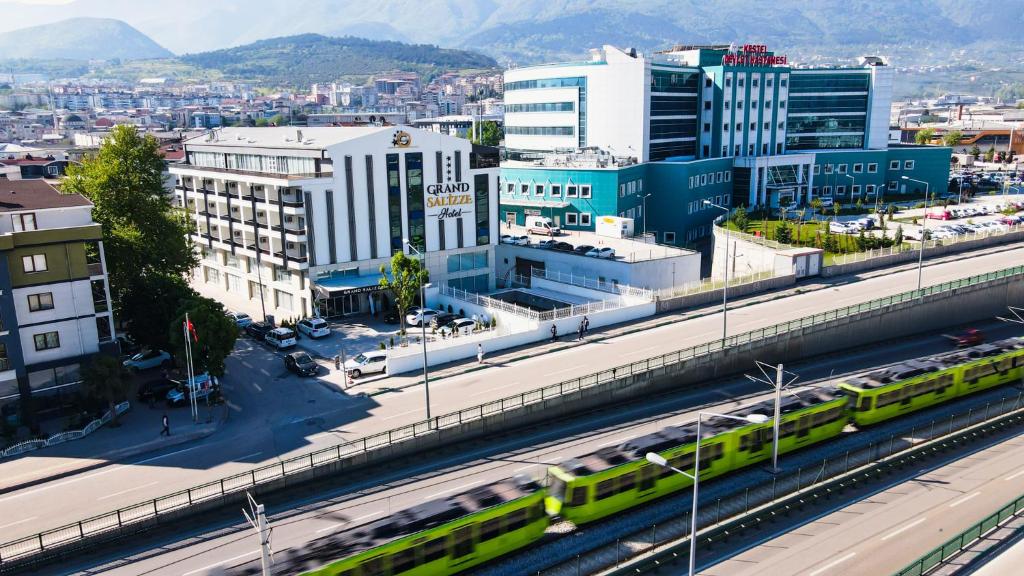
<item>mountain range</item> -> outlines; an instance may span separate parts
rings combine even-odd
[[[80,60],[143,59],[173,57],[172,53],[127,23],[116,19],[82,17],[19,29],[0,34],[0,57],[11,59],[51,59],[55,58]]]

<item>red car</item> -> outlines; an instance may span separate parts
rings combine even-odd
[[[962,333],[954,337],[955,344],[957,348],[974,346],[984,342],[984,335],[980,330],[971,328],[966,330]]]

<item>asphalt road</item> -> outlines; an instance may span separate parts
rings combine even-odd
[[[373,520],[413,505],[519,474],[527,474],[542,479],[548,465],[672,425],[693,420],[698,409],[726,410],[773,395],[745,378],[726,381],[710,388],[653,400],[644,404],[598,414],[564,432],[559,440],[550,440],[551,432],[538,432],[510,440],[504,445],[486,445],[444,460],[417,464],[419,469],[399,471],[355,487],[322,496],[322,501],[305,503],[290,510],[270,510],[275,554],[280,554],[351,525]],[[161,574],[191,576],[216,573],[220,569],[256,558],[255,537],[245,524],[230,528],[181,535],[177,541],[106,559],[98,567],[94,561],[82,566],[65,565],[51,573],[62,573]],[[838,379],[837,374],[870,368],[878,365],[948,350],[949,343],[939,335],[899,341],[881,351],[873,350],[788,366],[812,386]],[[1022,334],[1020,327],[999,323],[986,327],[994,338]]]
[[[810,576],[841,575],[848,576],[892,574],[1024,493],[1024,437],[1018,435],[1010,440],[977,452],[949,464],[921,474],[913,479],[846,506],[718,564],[699,571],[705,576],[803,575]],[[997,574],[1020,573],[1015,569]]]
[[[243,339],[237,352],[228,358],[228,372],[223,381],[233,419],[216,434],[194,444],[0,495],[3,541],[7,541],[143,501],[287,457],[420,421],[423,417],[423,389],[418,386],[369,398],[349,395],[313,379],[301,379],[286,372],[281,361],[268,349]],[[712,314],[520,361],[488,366],[481,370],[437,381],[431,385],[432,411],[435,415],[479,404],[625,363],[718,339],[721,333],[721,314]],[[729,314],[730,331],[741,332],[917,288],[917,269],[912,269],[736,309]],[[925,286],[1024,263],[1024,247],[924,267]],[[0,465],[0,474],[18,476],[56,465],[42,452]],[[417,376],[400,376],[387,379],[392,386],[417,382]],[[733,392],[723,387],[716,392],[727,399]]]

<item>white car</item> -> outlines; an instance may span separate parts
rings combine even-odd
[[[613,259],[615,256],[615,249],[608,247],[595,247],[584,254],[587,256],[606,259]]]
[[[298,332],[306,335],[312,338],[319,338],[328,336],[332,333],[327,322],[321,318],[306,318],[299,321],[296,325]]]
[[[218,379],[206,372],[193,376],[190,387],[188,380],[179,382],[177,386],[169,391],[166,396],[166,401],[169,406],[175,406],[184,404],[190,401],[190,396],[194,396],[197,401],[206,400],[219,389],[219,383]]]
[[[471,333],[476,323],[472,319],[466,318],[458,318],[448,323],[440,329],[442,336],[448,336],[454,334],[463,335],[467,335]]]
[[[386,351],[381,350],[362,353],[346,361],[344,365],[345,371],[354,378],[357,378],[364,374],[375,373],[386,373],[386,361],[387,355]]]
[[[427,308],[407,314],[406,319],[406,324],[409,326],[419,326],[425,322],[429,324],[433,317],[441,313],[439,311]]]
[[[265,342],[279,350],[289,348],[296,345],[297,341],[295,332],[289,328],[279,327],[270,331],[264,336]]]
[[[857,227],[844,222],[839,222],[833,221],[829,223],[829,232],[836,234],[853,234],[857,232]]]
[[[529,245],[529,237],[525,235],[502,235],[500,238],[500,242],[504,244],[510,244],[514,245],[525,246]]]
[[[171,365],[172,359],[171,355],[167,352],[162,350],[147,350],[138,353],[123,362],[123,366],[128,370],[132,372],[136,372],[159,367],[166,367]]]
[[[230,318],[234,320],[238,328],[244,328],[249,325],[253,322],[252,318],[247,314],[239,312],[228,312],[227,315]]]

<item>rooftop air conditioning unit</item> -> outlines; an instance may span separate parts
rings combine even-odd
[[[267,243],[268,239],[269,238],[264,237],[260,237],[259,242],[262,244]]]
[[[233,232],[234,237],[235,236],[241,236],[241,231],[237,231],[237,230]]]
[[[294,218],[291,216],[286,216],[285,221],[289,223],[290,223],[294,221]]]
[[[265,212],[263,211],[258,211],[256,216],[260,218],[265,217]]]
[[[294,248],[294,244],[289,242],[288,244],[287,242],[287,247],[288,249],[292,249]]]

